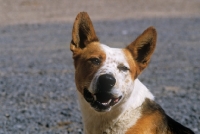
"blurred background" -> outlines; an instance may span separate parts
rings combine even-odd
[[[0,16],[1,20],[1,24],[15,24],[34,23],[57,22],[73,22],[75,17],[79,11],[87,11],[90,15],[92,19],[97,21],[101,20],[118,20],[134,18],[136,19],[158,17],[181,17],[185,18],[199,16],[200,8],[200,4],[199,0],[194,0],[190,1],[184,0],[168,0],[167,2],[162,0],[155,0],[151,1],[143,0],[128,0],[122,1],[118,0],[114,1],[108,1],[104,0],[100,1],[94,0],[85,0],[84,2],[80,0],[71,1],[67,0],[19,0],[15,1],[11,0],[0,0],[1,3],[0,8],[1,13]]]
[[[166,1],[162,0],[117,0],[109,1],[103,0],[99,1],[95,0],[76,0],[72,1],[68,0],[0,0],[0,103],[0,134],[12,134],[16,133],[23,134],[35,133],[42,134],[54,134],[59,133],[74,134],[83,133],[83,125],[81,121],[81,117],[76,94],[76,88],[74,82],[74,70],[72,58],[69,48],[71,37],[71,33],[74,19],[79,12],[84,11],[88,12],[93,23],[97,34],[101,42],[112,47],[124,47],[131,42],[149,26],[154,26],[157,30],[158,34],[157,47],[150,64],[148,68],[141,74],[140,79],[153,93],[156,97],[156,101],[165,109],[166,113],[179,122],[193,130],[196,134],[200,134],[200,0],[170,0]]]

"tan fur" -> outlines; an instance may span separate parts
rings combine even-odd
[[[149,91],[137,78],[140,73],[147,67],[156,45],[157,34],[155,29],[152,26],[147,29],[134,41],[124,49],[114,49],[100,43],[88,14],[84,12],[82,12],[77,15],[72,32],[72,40],[70,46],[71,51],[73,52],[73,56],[75,69],[75,80],[77,88],[80,106],[81,108],[85,134],[100,134],[104,133],[109,134],[175,134],[179,133],[190,134],[194,134],[191,130],[181,125],[165,114],[165,113],[161,107],[153,101],[154,97]],[[112,105],[106,104],[110,108],[105,111],[100,111],[94,107],[95,103],[101,103],[100,110],[102,109],[101,105],[105,106],[105,105],[94,98],[95,94],[95,90],[97,83],[95,80],[104,73],[112,73],[116,81],[109,93],[116,94],[118,95],[118,101]],[[91,94],[93,100],[91,106],[85,99],[84,92]],[[98,64],[91,59],[99,60]],[[108,99],[113,100],[113,97]]]
[[[75,80],[76,84],[79,94],[79,98],[80,104],[83,114],[84,127],[86,134],[93,133],[99,134],[97,133],[107,132],[111,134],[121,134],[126,132],[128,128],[135,124],[141,114],[140,108],[137,109],[138,105],[142,105],[142,101],[145,99],[144,96],[148,98],[153,99],[152,95],[144,85],[137,80],[136,84],[132,84],[134,92],[126,94],[125,99],[121,102],[123,106],[113,107],[111,112],[105,113],[98,113],[92,109],[88,103],[84,100],[83,95],[83,90],[85,87],[88,88],[95,74],[101,67],[104,62],[106,58],[105,52],[101,49],[99,41],[95,33],[94,28],[90,19],[87,13],[83,12],[78,14],[74,23],[72,34],[72,39],[70,47],[71,51],[73,52],[74,64],[76,72],[75,73]],[[129,80],[130,81],[126,81],[127,84],[134,83],[135,79],[140,73],[148,64],[152,53],[155,47],[156,35],[155,29],[151,27],[142,34],[132,43],[126,48],[122,49],[125,55],[130,68],[129,73],[126,74],[131,76]],[[97,65],[92,65],[90,59],[93,58],[97,58],[101,60],[101,64]],[[141,97],[135,100],[135,96],[137,94]],[[140,55],[141,51],[146,54]],[[123,90],[130,87],[125,86]],[[138,93],[138,89],[141,90],[139,94]],[[139,88],[134,90],[134,86],[135,87]],[[97,122],[93,121],[96,120]]]
[[[106,56],[104,52],[99,48],[99,43],[97,42],[93,42],[88,45],[87,44],[87,48],[79,50],[79,53],[76,53],[79,55],[77,59],[75,61],[75,71],[76,69],[75,77],[76,85],[78,90],[82,93],[83,93],[82,91],[84,87],[88,87],[91,81],[94,76],[94,75],[101,66],[102,65],[97,66],[93,65],[89,59],[93,58],[97,58],[97,56],[100,60],[101,58],[102,64],[106,57]]]
[[[154,112],[156,113],[153,113],[149,115],[144,115],[137,121],[135,125],[128,129],[129,130],[125,133],[128,134],[155,134],[159,132],[157,132],[157,125],[158,127],[160,122],[161,124],[162,120],[162,115],[158,112]],[[160,134],[161,134],[163,133],[159,133]]]
[[[93,25],[87,13],[86,12],[82,12],[78,14],[75,20],[72,32],[72,39],[70,48],[72,52],[73,51],[76,49],[74,48],[83,48],[88,44],[92,42],[99,41],[94,30]]]
[[[136,62],[133,57],[131,53],[128,49],[124,48],[126,49],[123,49],[124,52],[126,56],[126,58],[129,64],[131,73],[132,80],[135,80],[136,79],[138,75],[137,71],[140,72],[140,71],[139,67],[138,67]]]
[[[133,57],[137,64],[136,73],[137,73],[136,77],[146,68],[150,61],[150,59],[153,53],[156,46],[157,34],[157,33],[154,27],[150,27],[144,31],[136,40],[129,45],[128,44],[127,48],[131,53]]]
[[[105,59],[105,54],[101,51],[103,50],[98,49],[100,44],[93,27],[93,25],[87,13],[83,12],[82,12],[78,14],[75,20],[72,32],[72,40],[70,46],[71,51],[73,52],[74,64],[76,72],[75,74],[75,78],[77,89],[82,93],[83,88],[88,86],[90,83],[93,77],[95,72],[97,71],[100,66],[92,66],[89,60],[91,58],[97,57],[101,59],[103,62]]]
[[[84,101],[84,99],[81,93],[78,93],[82,115],[84,127],[84,133],[87,134],[104,134],[102,133],[109,134],[125,134],[130,127],[131,129],[131,126],[135,125],[138,119],[141,117],[142,113],[142,107],[138,107],[138,105],[136,109],[134,105],[133,107],[134,97],[135,94],[133,92],[130,96],[130,99],[127,100],[126,103],[127,106],[124,106],[124,110],[119,107],[114,107],[112,111],[104,113],[98,113],[92,109],[88,103]],[[136,89],[145,92],[142,94],[147,94],[147,98],[153,99],[153,97],[145,86],[137,79],[133,88],[133,90]]]
[[[70,46],[71,51],[73,52],[73,56],[75,69],[75,80],[77,88],[80,106],[81,108],[85,134],[100,134],[104,133],[109,134],[168,134],[180,132],[184,132],[188,134],[193,133],[188,129],[183,127],[165,114],[161,107],[153,101],[154,97],[150,92],[137,78],[140,73],[146,68],[155,49],[157,36],[156,30],[152,27],[150,27],[143,32],[139,37],[124,49],[119,49],[111,48],[100,43],[88,14],[84,12],[82,12],[77,15],[72,32],[72,40]],[[109,98],[111,103],[107,102],[99,102],[98,97],[94,89],[97,87],[97,80],[101,74],[112,74],[116,82],[109,91],[109,94],[115,94],[116,98]],[[86,99],[87,93],[89,94],[92,101]],[[96,59],[100,62],[97,64],[90,59]],[[107,106],[105,111],[101,106]],[[177,126],[181,128],[181,129],[174,130]],[[111,106],[112,101],[114,102]]]

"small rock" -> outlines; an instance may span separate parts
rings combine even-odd
[[[8,119],[10,116],[7,112],[5,115]]]
[[[163,88],[167,91],[170,91],[177,92],[181,89],[179,87],[171,86],[166,86]]]

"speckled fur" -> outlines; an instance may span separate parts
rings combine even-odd
[[[79,101],[82,113],[85,134],[158,134],[175,134],[179,133],[184,134],[194,134],[191,130],[183,126],[168,116],[160,106],[153,101],[154,97],[149,91],[137,78],[140,73],[146,68],[149,63],[156,45],[157,35],[155,28],[151,27],[148,28],[129,45],[125,48],[121,49],[109,47],[100,43],[88,14],[84,12],[78,14],[73,26],[72,35],[72,40],[70,46],[71,51],[73,52],[73,56],[75,69],[75,80],[79,98]],[[109,89],[109,93],[115,96],[115,105],[110,106],[104,111],[99,111],[90,105],[83,96],[85,96],[85,91],[89,90],[90,95],[90,99],[95,100],[95,96],[97,92],[97,79],[103,74],[111,74],[116,79],[116,83]],[[95,59],[95,64],[93,63],[93,59]]]
[[[89,92],[95,92],[97,78],[102,74],[108,73],[113,74],[116,80],[116,84],[113,88],[112,92],[117,96],[123,95],[123,97],[120,103],[113,107],[111,109],[109,112],[100,113],[94,110],[85,100],[82,95],[83,94],[78,93],[79,95],[79,99],[84,125],[84,130],[85,134],[101,134],[105,133],[110,134],[122,134],[126,132],[128,128],[135,124],[138,118],[140,118],[141,112],[141,106],[145,99],[146,98],[153,100],[153,96],[148,90],[138,79],[132,80],[131,74],[128,72],[123,72],[118,69],[118,65],[124,64],[129,68],[129,64],[127,61],[126,56],[123,50],[115,48],[111,48],[105,45],[101,44],[101,48],[106,54],[106,59],[101,67],[96,73],[90,85]],[[123,82],[126,81],[126,83]]]

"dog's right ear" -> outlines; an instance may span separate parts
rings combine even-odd
[[[79,50],[85,48],[87,45],[88,44],[92,42],[97,42],[99,41],[97,36],[96,35],[93,25],[87,13],[85,12],[80,12],[77,16],[74,23],[72,33],[72,39],[70,47],[70,50],[75,54],[76,52],[74,51]]]

